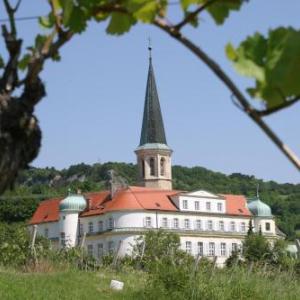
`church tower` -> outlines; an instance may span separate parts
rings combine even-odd
[[[149,61],[149,66],[146,90],[143,119],[140,143],[135,152],[137,156],[138,172],[139,184],[145,187],[162,189],[167,190],[172,190],[171,157],[172,151],[167,145],[164,127],[159,100],[155,80],[151,54],[151,47],[149,47],[150,54]]]

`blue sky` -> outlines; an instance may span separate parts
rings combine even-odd
[[[232,104],[229,91],[210,71],[207,67],[185,48],[158,29],[148,25],[137,25],[127,34],[121,37],[108,36],[105,32],[105,25],[91,24],[86,32],[75,38],[62,51],[62,61],[58,63],[48,62],[42,75],[47,87],[47,95],[38,106],[36,112],[43,131],[43,144],[38,158],[32,164],[40,167],[51,166],[62,168],[81,162],[88,163],[114,161],[135,162],[134,148],[138,145],[142,119],[143,106],[148,65],[147,38],[151,36],[153,47],[153,62],[169,147],[174,150],[173,163],[188,166],[202,166],[212,170],[228,174],[236,172],[252,175],[268,180],[299,183],[300,179],[299,173],[250,119]],[[189,28],[185,32],[188,36],[216,59],[242,90],[251,85],[252,81],[241,77],[234,70],[224,54],[224,47],[229,41],[236,45],[247,36],[257,31],[266,33],[268,29],[280,26],[289,26],[300,27],[300,2],[296,0],[287,1],[279,0],[251,0],[240,12],[232,14],[223,27],[216,26],[208,15],[202,15],[199,29]],[[300,155],[299,124],[300,103],[265,120],[290,147]],[[46,2],[23,0],[18,16],[43,15],[47,10]],[[35,21],[19,22],[21,36],[30,44],[35,33],[41,30]],[[175,19],[179,16],[173,7],[171,14]],[[5,16],[0,5],[0,17]],[[4,46],[1,41],[0,45],[1,53]]]

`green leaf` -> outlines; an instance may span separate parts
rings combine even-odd
[[[236,51],[231,43],[228,43],[226,46],[225,51],[227,56],[230,60],[235,61],[237,59],[237,55]]]
[[[155,0],[129,0],[128,3],[127,7],[130,13],[131,12],[135,18],[145,23],[149,23],[153,21],[159,10],[159,3]]]
[[[54,17],[52,13],[51,13],[47,16],[39,17],[39,23],[43,29],[44,28],[49,29],[53,27],[55,23]]]
[[[72,12],[72,13],[69,19],[68,25],[72,31],[80,33],[84,31],[85,31],[87,24],[87,18],[85,12],[82,8],[74,6]]]
[[[296,30],[292,28],[280,28],[270,30],[267,37],[257,33],[243,41],[236,50],[228,44],[226,50],[227,56],[233,63],[235,68],[240,74],[251,77],[255,80],[255,86],[247,88],[247,92],[253,97],[261,99],[265,102],[268,108],[277,106],[291,99],[300,95],[299,75],[300,73],[300,30]]]
[[[63,10],[63,22],[65,26],[67,26],[69,22],[69,20],[71,16],[74,6],[73,0],[60,0],[60,3]]]
[[[35,39],[35,48],[41,50],[45,43],[47,39],[47,36],[46,35],[42,35],[38,34]]]
[[[27,67],[30,61],[31,57],[31,55],[29,54],[25,54],[19,62],[18,66],[20,70],[24,71]]]
[[[206,0],[181,0],[180,2],[181,6],[184,11],[188,11],[187,10],[191,5],[203,3]]]
[[[242,0],[219,0],[208,6],[207,10],[211,16],[214,20],[216,24],[221,25],[222,25],[229,16],[230,12],[234,10],[238,11],[242,5],[244,1]]]
[[[110,34],[115,35],[119,35],[124,34],[124,33],[129,31],[132,26],[136,23],[136,21],[132,16],[117,12],[111,14],[111,18],[108,26],[106,30],[107,33]]]

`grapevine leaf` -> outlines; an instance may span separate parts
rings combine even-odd
[[[300,72],[300,30],[296,30],[292,28],[285,28],[281,27],[273,30],[270,30],[267,37],[265,37],[259,33],[254,34],[241,43],[238,48],[234,49],[231,45],[227,45],[226,52],[228,57],[233,63],[235,68],[240,74],[251,77],[255,80],[255,86],[247,89],[251,97],[258,98],[264,101],[268,108],[275,107],[283,103],[300,95],[300,86],[298,81],[298,77]]]
[[[31,55],[29,54],[25,54],[19,62],[18,65],[19,69],[23,71],[26,69],[30,61],[31,57]]]
[[[238,11],[241,7],[244,1],[242,0],[218,0],[220,1],[215,1],[213,4],[209,5],[207,9],[209,13],[214,20],[216,24],[221,25],[222,25],[229,16],[230,12],[234,10]]]
[[[108,34],[117,35],[119,35],[124,34],[124,33],[129,31],[132,25],[133,26],[136,22],[136,21],[132,16],[117,12],[115,12],[111,14],[111,18],[108,26],[106,30]]]
[[[149,23],[154,20],[155,17],[158,12],[159,7],[159,3],[155,0],[130,0],[127,6],[128,10],[132,13],[135,18],[145,23]]]

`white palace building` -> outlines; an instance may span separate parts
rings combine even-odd
[[[182,249],[194,255],[217,257],[217,263],[222,264],[230,255],[232,251],[240,248],[248,230],[249,223],[251,219],[255,231],[259,231],[271,241],[282,237],[282,233],[277,229],[269,206],[264,203],[258,198],[248,203],[246,198],[242,195],[215,194],[202,190],[190,192],[172,190],[171,156],[172,151],[167,144],[151,58],[150,56],[142,129],[139,147],[135,150],[139,172],[138,176],[139,180],[138,186],[128,186],[115,184],[112,179],[110,190],[83,194],[71,194],[64,198],[51,199],[41,202],[30,221],[30,227],[37,227],[37,233],[50,239],[55,247],[72,247],[81,244],[86,248],[89,254],[99,258],[108,253],[117,252],[119,256],[130,254],[137,237],[141,236],[146,231],[162,228],[170,232],[175,232],[180,236]]]

